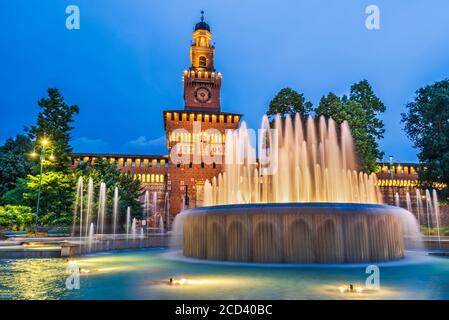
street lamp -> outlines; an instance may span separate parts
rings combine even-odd
[[[50,142],[45,136],[41,141],[36,144],[40,147],[40,154],[39,159],[40,171],[39,182],[37,200],[36,209],[36,213],[35,226],[37,226],[39,214],[40,206],[40,198],[42,183],[42,179],[44,162],[46,161],[47,147],[50,143]],[[34,159],[38,154],[34,150],[31,155]],[[52,152],[48,159],[53,160],[55,159],[55,158]]]

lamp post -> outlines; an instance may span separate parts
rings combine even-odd
[[[46,160],[47,147],[48,147],[50,143],[48,139],[44,137],[38,144],[40,146],[40,150],[39,163],[40,168],[39,173],[40,171],[39,180],[38,191],[36,209],[35,227],[37,227],[38,220],[40,208],[40,199],[42,184],[43,167]],[[50,160],[54,160],[54,156],[52,153],[49,158]],[[37,156],[36,152],[32,152],[32,157],[36,157]]]

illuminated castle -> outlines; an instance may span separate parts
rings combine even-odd
[[[130,154],[73,154],[73,166],[83,163],[94,162],[100,158],[117,164],[118,168],[132,175],[141,181],[144,189],[150,191],[151,199],[155,198],[157,202],[155,214],[163,218],[165,223],[170,224],[174,217],[178,213],[185,207],[201,206],[204,182],[212,178],[222,171],[222,164],[211,161],[203,161],[202,157],[195,156],[194,153],[207,154],[213,157],[224,154],[225,129],[236,129],[239,125],[241,118],[240,114],[221,112],[220,95],[222,80],[222,74],[216,71],[214,64],[215,48],[212,44],[212,34],[211,29],[204,19],[204,11],[200,20],[195,26],[193,33],[193,41],[190,47],[190,67],[183,72],[184,94],[184,109],[163,110],[163,117],[168,155]],[[395,192],[399,192],[416,187],[418,178],[417,171],[422,169],[416,164],[394,164],[380,163],[378,173],[378,182],[387,202],[392,203]]]

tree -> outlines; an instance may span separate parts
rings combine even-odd
[[[42,178],[40,215],[39,217],[40,223],[59,225],[69,225],[73,220],[73,215],[72,210],[75,198],[75,190],[76,184],[74,175],[70,173],[51,171],[43,173]],[[37,192],[39,185],[40,175],[34,176],[29,175],[23,193],[24,204],[34,207],[37,200]]]
[[[33,149],[32,143],[27,136],[19,134],[14,138],[9,138],[4,145],[0,147],[0,197],[9,191],[14,189],[19,178],[25,178],[31,171],[33,164],[30,158],[30,154]]]
[[[318,106],[315,111],[317,117],[323,116],[327,118],[333,118],[339,126],[345,120],[349,124],[354,141],[355,149],[361,170],[368,173],[374,172],[377,167],[377,160],[382,158],[383,154],[380,150],[376,139],[383,137],[383,124],[377,117],[380,110],[385,110],[383,103],[376,97],[367,81],[365,80],[352,86],[351,89],[350,97],[344,96],[340,98],[333,93],[327,95],[322,97]]]
[[[367,80],[363,80],[351,86],[349,99],[356,102],[360,103],[366,115],[367,119],[367,132],[377,140],[382,139],[385,131],[383,122],[377,117],[384,112],[385,112],[386,108],[384,104],[375,94],[371,86]],[[377,141],[376,143],[376,153],[378,153],[379,159],[384,155],[378,150]]]
[[[0,204],[3,205],[29,205],[34,206],[29,203],[29,201],[25,201],[24,197],[24,193],[28,191],[27,182],[28,184],[28,178],[19,178],[16,183],[15,188],[10,190],[3,195],[0,199]]]
[[[25,227],[29,226],[33,223],[35,216],[32,212],[32,208],[25,206],[19,206],[7,205],[4,207],[0,207],[0,227],[16,230],[20,230]]]
[[[330,92],[327,96],[323,96],[320,101],[318,106],[315,111],[317,118],[323,116],[326,118],[332,118],[336,123],[341,124],[345,120],[347,116],[344,111],[347,109],[343,105],[341,98],[334,94],[335,93]]]
[[[64,101],[64,99],[57,88],[48,88],[48,98],[43,98],[38,102],[38,106],[42,109],[38,115],[37,124],[28,129],[30,139],[35,141],[44,137],[49,138],[51,143],[49,147],[51,152],[55,154],[55,159],[48,169],[62,171],[67,171],[71,163],[70,156],[72,152],[72,148],[69,143],[73,127],[71,125],[74,115],[79,113],[79,109],[77,105],[67,105]]]
[[[419,171],[419,176],[424,185],[431,187],[434,182],[441,182],[449,185],[449,83],[449,78],[424,87],[417,90],[414,100],[406,105],[407,112],[402,114],[402,121],[405,125],[404,129],[407,135],[414,143],[414,147],[419,150],[418,155],[419,160],[427,169]],[[449,195],[447,188],[443,191],[446,197]]]
[[[294,90],[290,88],[281,89],[271,101],[269,105],[269,109],[267,115],[271,117],[276,116],[276,114],[280,114],[281,118],[284,118],[288,115],[293,116],[298,112],[304,120],[309,116],[313,106],[310,101],[305,101],[304,95],[299,93]]]

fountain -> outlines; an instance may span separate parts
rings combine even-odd
[[[92,246],[94,239],[94,226],[93,221],[90,225],[89,229],[88,238],[88,250],[89,252],[92,251]]]
[[[433,189],[432,194],[433,209],[435,216],[437,231],[438,241],[440,247],[441,245],[440,226],[440,210],[439,206],[438,197],[437,193],[435,189]]]
[[[250,142],[250,135],[244,121],[238,130],[228,131],[226,135],[224,172],[204,184],[204,207],[186,210],[176,217],[174,229],[182,232],[183,254],[189,257],[213,260],[283,263],[354,263],[403,259],[405,247],[404,235],[415,238],[420,236],[413,214],[401,208],[383,205],[376,183],[376,176],[357,172],[353,143],[348,123],[344,122],[338,131],[333,119],[320,118],[318,125],[309,117],[304,127],[298,114],[293,120],[288,116],[284,121],[277,115],[272,131],[267,117],[263,117],[261,135],[259,139],[259,162],[256,162],[256,153]]]
[[[164,232],[164,223],[162,215],[161,214],[159,223],[160,233],[163,234]]]
[[[153,200],[152,202],[153,206],[152,211],[153,209],[153,214],[156,215],[157,213],[157,193],[155,190],[153,193]]]
[[[105,213],[106,209],[106,185],[103,181],[100,185],[99,198],[98,205],[97,226],[97,234],[104,234]]]
[[[89,236],[88,231],[89,233],[89,228],[92,216],[93,208],[94,188],[93,179],[91,178],[90,177],[88,181],[87,200],[86,216],[85,221],[85,228],[86,236]],[[80,229],[80,235],[82,234]]]
[[[80,218],[79,231],[80,240],[81,240],[82,234],[82,223],[83,207],[83,203],[84,199],[83,194],[84,190],[83,189],[83,178],[81,175],[78,179],[76,190],[76,195],[74,209],[73,218],[72,235],[75,236],[77,217],[79,216]],[[79,215],[78,214],[79,211]]]
[[[133,218],[132,221],[131,227],[131,231],[132,239],[135,240],[136,238],[137,233],[136,230],[137,232],[136,227],[136,218]]]
[[[413,212],[412,205],[411,197],[409,192],[407,190],[406,195],[406,207],[407,211],[412,212]]]
[[[423,213],[423,204],[421,194],[421,192],[417,187],[416,191],[417,213],[417,217],[418,225],[421,225],[421,216]]]
[[[115,187],[114,191],[113,206],[113,223],[112,221],[113,228],[113,232],[114,236],[116,235],[117,231],[117,226],[119,214],[119,196],[118,187]]]
[[[127,239],[128,239],[130,232],[131,216],[131,208],[129,207],[127,207],[126,222],[126,231]]]
[[[395,206],[400,207],[401,207],[400,202],[400,197],[398,192],[396,192],[395,195]]]

